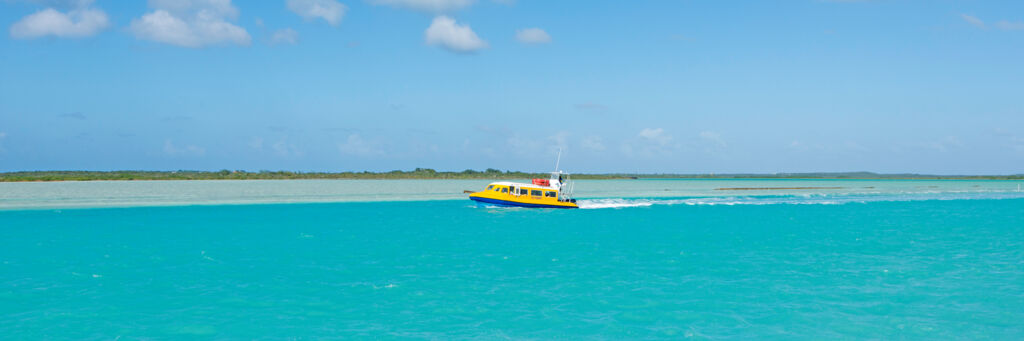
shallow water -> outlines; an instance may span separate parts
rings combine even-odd
[[[156,206],[275,203],[409,201],[466,199],[465,190],[481,190],[488,184],[487,180],[229,180],[225,181],[115,181],[0,183],[0,209]],[[590,199],[709,197],[737,197],[775,195],[809,196],[818,195],[887,195],[917,197],[942,197],[946,195],[984,196],[989,194],[1000,195],[1013,195],[1024,181],[889,180],[707,180],[682,179],[678,180],[608,180],[576,181],[575,192],[577,198]],[[840,187],[837,189],[758,190],[719,190],[719,188],[761,188],[766,187]]]
[[[135,183],[62,183],[117,188],[41,191],[34,203],[5,199],[6,210],[0,211],[0,327],[5,339],[334,338],[525,339],[1022,339],[1024,331],[1024,196],[1008,182],[828,182],[830,186],[858,189],[721,193],[720,187],[792,187],[793,182],[744,180],[733,186],[715,180],[579,182],[582,210],[525,209],[478,206],[451,191],[478,182],[388,182],[409,192],[373,194],[391,200],[451,195],[455,200],[294,203],[312,198],[364,200],[365,192],[336,192],[336,186],[359,187],[352,182],[313,183],[299,191],[296,184],[258,182],[250,192],[238,191],[238,183],[182,182],[175,192],[154,191],[167,184],[143,182],[150,189],[124,188]],[[66,208],[84,206],[127,205],[138,202],[147,207]],[[214,199],[189,190],[211,185]],[[246,204],[254,200],[291,203],[287,204]]]

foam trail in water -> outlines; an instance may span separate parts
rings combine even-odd
[[[577,201],[581,209],[644,207],[656,205],[756,205],[791,204],[834,205],[839,204],[896,201],[951,200],[1017,199],[1024,198],[1024,193],[1016,192],[960,192],[928,192],[889,194],[815,194],[772,196],[745,196],[682,198],[637,198],[629,199],[623,198],[581,199]]]

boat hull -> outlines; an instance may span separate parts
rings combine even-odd
[[[521,202],[476,196],[470,196],[470,199],[478,202],[496,205],[517,207],[540,208],[560,208],[564,209],[579,208],[575,203],[564,202],[560,202],[556,205],[539,203],[533,203]]]

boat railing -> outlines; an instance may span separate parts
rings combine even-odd
[[[568,202],[572,200],[574,192],[574,182],[570,178],[569,174],[564,174],[564,182],[560,184],[559,195],[560,196],[559,201]]]

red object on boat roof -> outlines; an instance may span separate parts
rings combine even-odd
[[[548,179],[532,179],[532,183],[535,185],[544,186],[550,186],[550,183]]]

